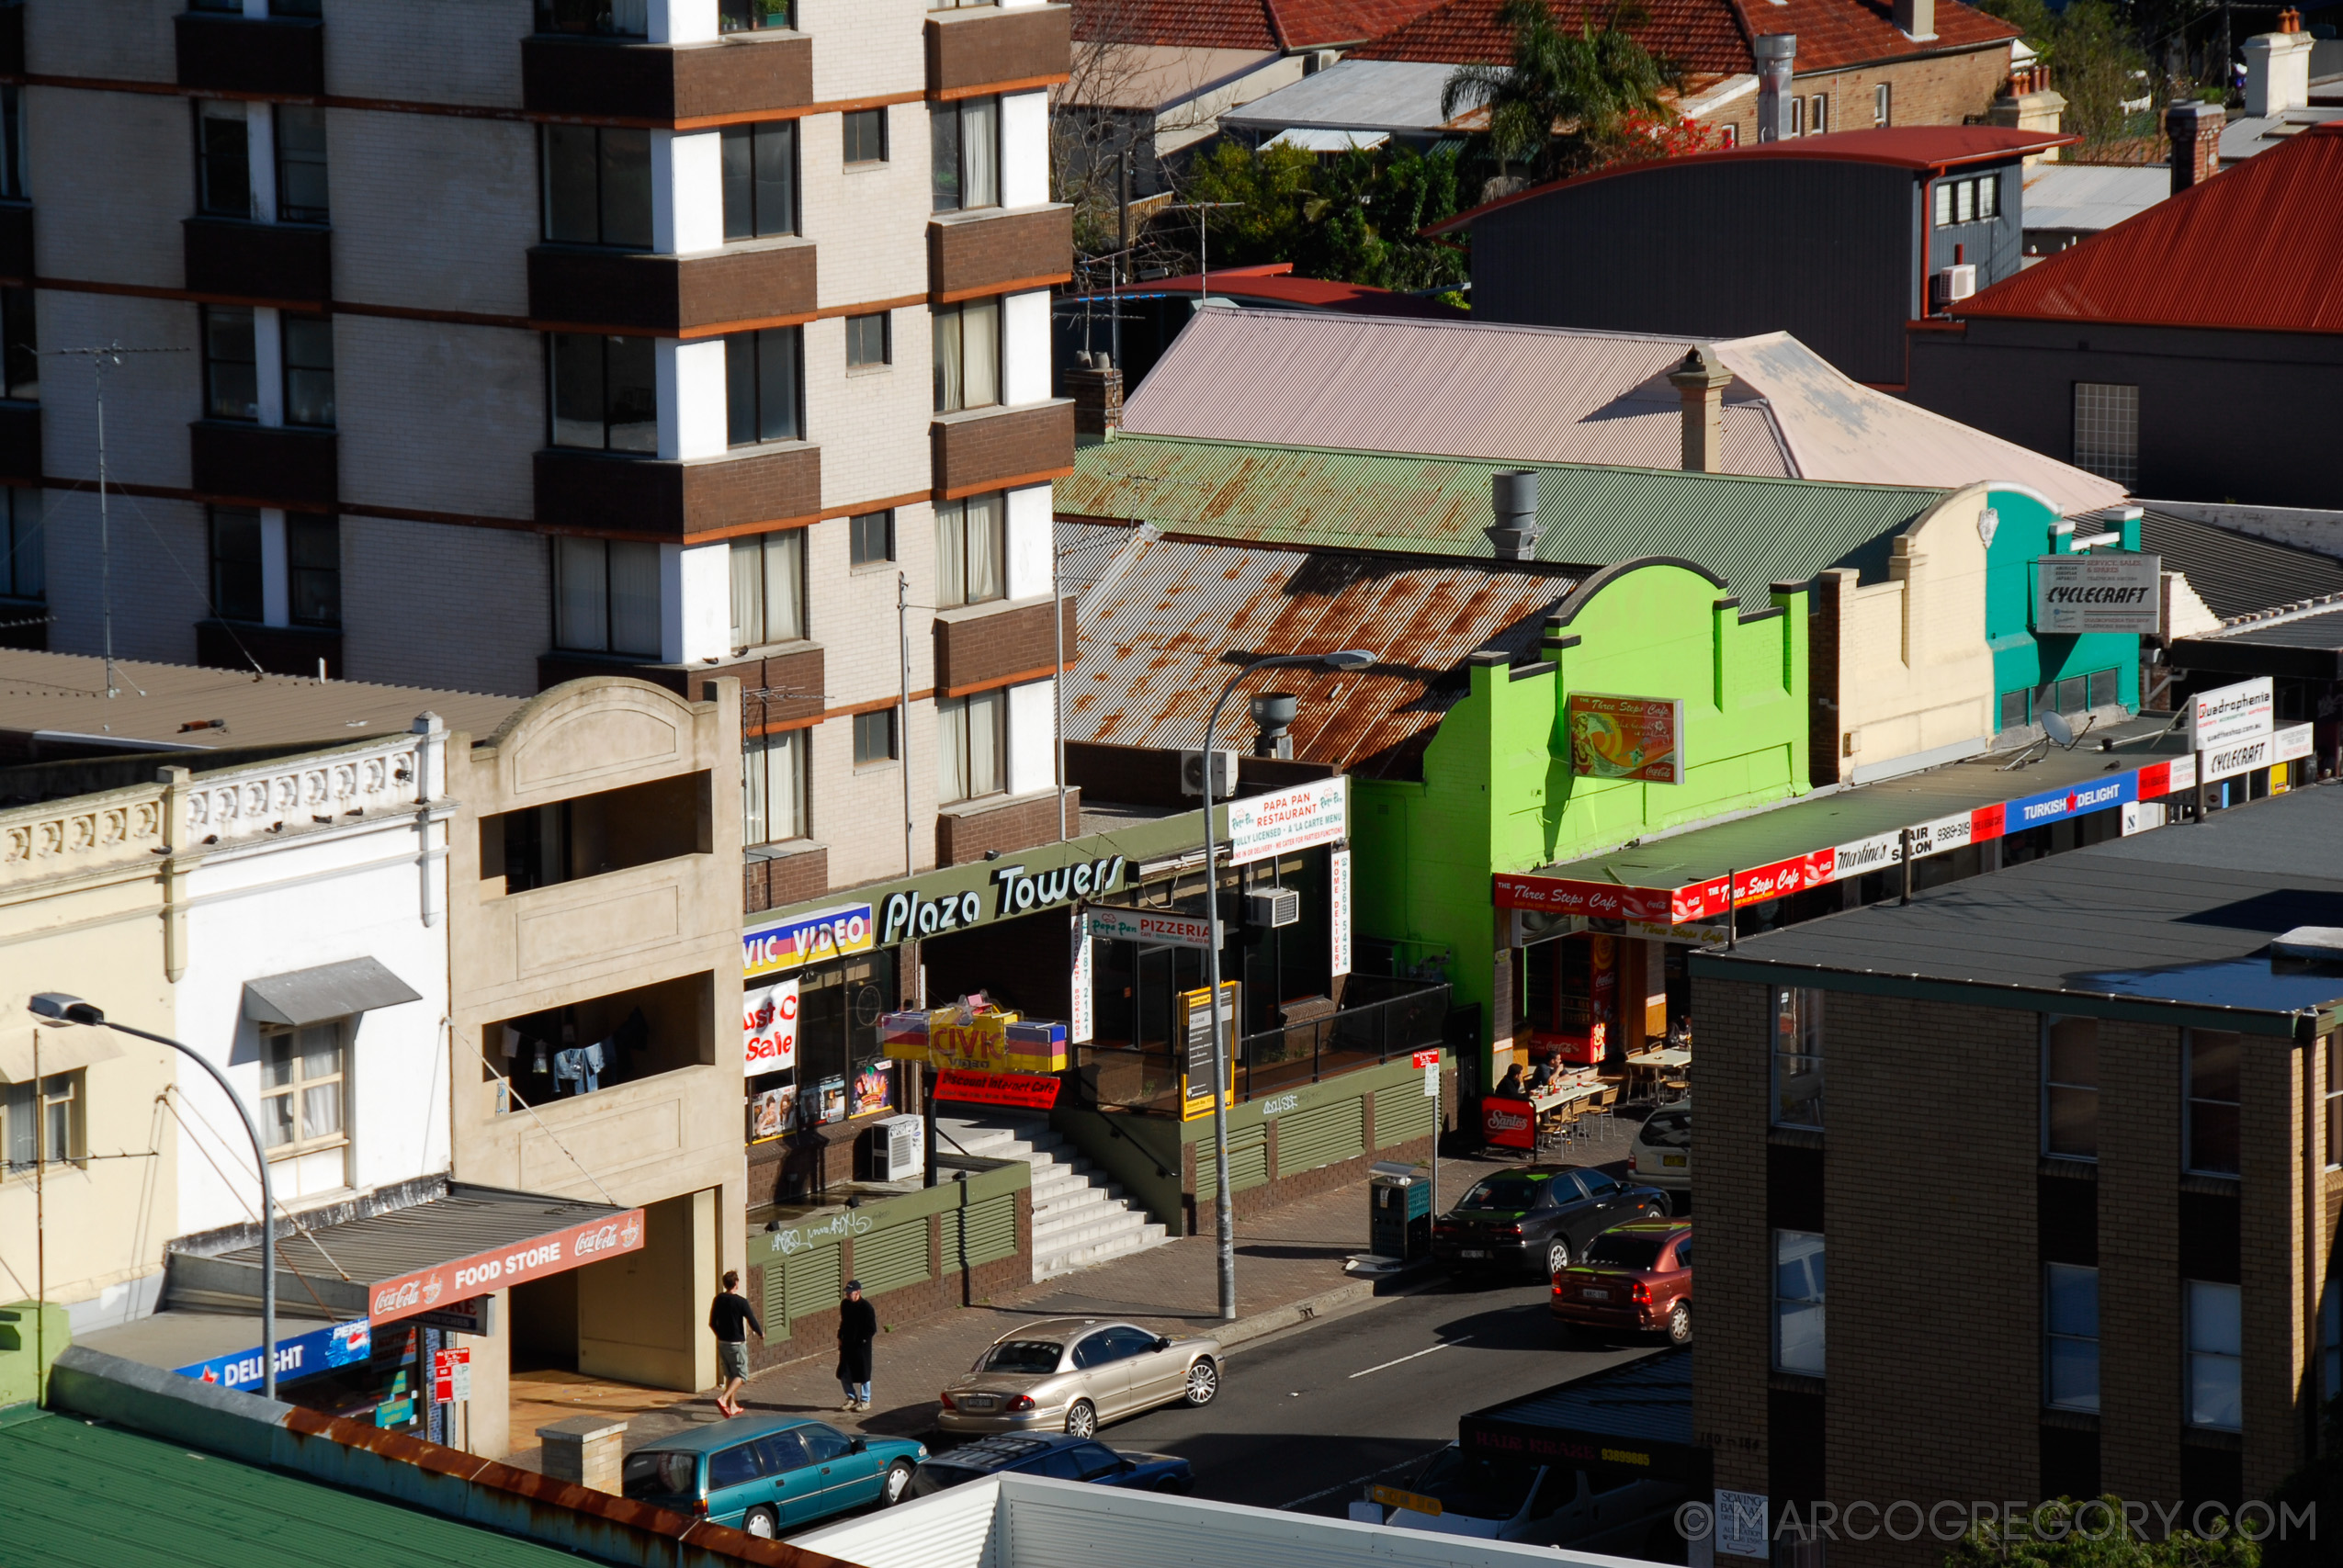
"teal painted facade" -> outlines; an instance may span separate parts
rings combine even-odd
[[[2128,711],[2139,710],[2140,641],[2135,634],[2037,635],[2032,629],[2032,603],[2039,558],[2078,553],[2073,541],[2093,526],[2063,524],[2054,506],[2032,491],[1996,486],[1989,494],[1999,523],[1987,549],[1986,637],[1994,657],[1996,696],[2002,705],[2004,728],[2011,728],[2010,694],[2028,694],[2024,709],[2015,723],[2035,722],[2043,705],[2039,697],[2043,687],[2060,681],[2114,671],[2118,699]],[[2140,548],[2140,521],[2134,515],[2106,528],[2122,536],[2121,549],[2133,552]]]

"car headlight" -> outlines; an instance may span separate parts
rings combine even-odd
[[[916,1447],[915,1458],[922,1460],[929,1456],[929,1451],[923,1444]]]

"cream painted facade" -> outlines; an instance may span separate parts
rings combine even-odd
[[[1986,750],[1995,731],[1993,658],[1985,636],[1987,540],[1980,524],[1991,506],[1990,485],[1976,483],[1944,497],[1891,540],[1886,581],[1861,586],[1855,569],[1838,568],[1823,575],[1836,580],[1839,648],[1835,749],[1839,782],[1860,784]]]
[[[739,682],[713,682],[715,700],[689,703],[646,682],[607,676],[561,684],[528,702],[492,736],[449,745],[448,790],[457,802],[448,856],[454,1171],[460,1181],[648,1209],[645,1248],[500,1297],[501,1339],[524,1341],[589,1373],[656,1387],[696,1391],[716,1382],[715,1352],[702,1316],[722,1269],[745,1267],[740,944]],[[575,821],[597,820],[598,796],[649,787],[671,807],[689,796],[695,848],[512,892],[499,864],[483,862],[483,821],[495,843],[523,812],[566,806]],[[523,1107],[502,1053],[506,1021],[574,1010],[587,1043],[639,1005],[648,1019],[651,1070],[629,1080]],[[502,1430],[504,1405],[483,1387],[474,1397],[469,1449],[493,1458],[531,1438]],[[599,854],[628,861],[619,831],[596,846],[579,845],[572,865]],[[617,816],[635,815],[636,795],[616,802]],[[489,1376],[501,1379],[508,1358],[496,1351]]]

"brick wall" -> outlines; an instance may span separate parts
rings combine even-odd
[[[2182,1495],[2177,1438],[2184,1418],[2179,1201],[2181,1060],[2177,1030],[2102,1021],[2099,1032],[2100,1112],[2099,1215],[2101,1355],[2101,1471],[2103,1487],[2126,1497],[2177,1499]]]
[[[533,515],[532,454],[546,442],[544,352],[538,333],[506,329],[344,314],[334,316],[337,415],[341,436],[341,484],[345,502],[444,513],[525,519]]]
[[[204,507],[189,502],[118,495],[111,498],[112,538],[113,648],[117,658],[190,664],[196,661],[195,623],[209,615],[208,527]],[[47,627],[49,649],[90,656],[102,652],[99,531],[95,492],[48,491],[43,531],[49,605],[57,618]]]
[[[176,80],[176,58],[173,17],[187,8],[180,0],[105,0],[103,18],[93,17],[99,0],[27,0],[24,21],[27,68],[31,73],[169,84]],[[72,148],[60,144],[59,156],[71,156]],[[46,203],[49,192],[42,188],[40,198]]]
[[[1884,81],[1891,85],[1892,122],[1897,125],[1963,124],[1972,116],[1983,118],[2009,76],[2009,49],[2004,45],[1956,55],[1915,58],[1841,71],[1798,73],[1794,82],[1801,96],[1823,96],[1828,100],[1828,119],[1832,130],[1869,130],[1873,122],[1873,89]],[[1735,125],[1744,145],[1757,141],[1757,95],[1749,92],[1704,121],[1710,125]]]
[[[184,271],[181,220],[194,213],[193,115],[187,100],[176,96],[98,92],[29,85],[26,90],[28,187],[37,201],[35,241],[38,272],[43,276],[172,288],[181,288]],[[164,80],[171,79],[172,30],[167,17],[154,23],[164,54]],[[32,6],[28,21],[73,9],[68,1]],[[113,31],[83,19],[75,29],[97,37]],[[35,53],[33,70],[52,70]]]
[[[400,0],[393,6],[376,0],[326,0],[324,39],[327,92],[336,97],[518,107],[521,102],[521,38],[535,30],[532,0]]]
[[[825,103],[922,91],[925,84],[925,42],[922,25],[928,8],[925,0],[798,0],[798,28],[814,38],[814,101]],[[893,126],[892,155],[898,163],[915,163],[922,183],[927,178],[927,132],[923,105],[897,106],[902,122]],[[923,183],[921,211],[925,211]]]
[[[2315,1315],[2305,1301],[2305,1189],[2302,1140],[2304,1134],[2303,1066],[2314,1055],[2276,1038],[2246,1036],[2242,1090],[2247,1127],[2269,1129],[2270,1135],[2247,1134],[2243,1141],[2239,1248],[2244,1323],[2244,1495],[2265,1495],[2299,1464],[2314,1395],[2303,1381],[2315,1374]]]
[[[529,314],[525,257],[541,235],[538,130],[532,125],[492,119],[337,109],[326,114],[333,194],[334,283],[337,299],[422,310],[518,316]],[[461,57],[440,51],[452,65]]]
[[[342,516],[344,655],[351,679],[523,696],[538,690],[537,656],[551,644],[550,555],[546,538],[529,532],[418,523],[353,513]]]
[[[998,216],[970,216],[953,221],[933,221],[927,229],[931,288],[940,296],[1030,283],[1035,279],[1061,276],[1070,271],[1071,245],[1071,209],[1049,208]]]
[[[183,301],[42,289],[36,294],[37,330],[40,344],[51,349],[109,343],[182,351],[125,356],[123,365],[107,367],[108,458],[111,481],[185,489],[191,485],[189,423],[203,413],[198,307]],[[94,480],[96,473],[96,438],[93,378],[85,360],[58,358],[43,362],[42,462],[50,476]],[[200,552],[186,559],[186,569],[201,578],[206,569]],[[53,522],[47,531],[55,550],[61,530]]]
[[[1701,1240],[1703,1278],[1697,1333],[1703,1351],[1695,1360],[1694,1418],[1695,1439],[1712,1448],[1718,1488],[1763,1494],[1769,1491],[1771,1451],[1768,1409],[1772,1268],[1767,1212],[1771,1016],[1766,987],[1701,979],[1692,981],[1692,1012],[1699,1021],[1702,1126],[1692,1195]]]

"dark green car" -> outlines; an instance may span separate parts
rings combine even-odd
[[[823,1422],[798,1417],[741,1416],[656,1440],[625,1457],[622,1485],[625,1496],[769,1539],[865,1505],[892,1506],[905,1495],[917,1464],[928,1455],[924,1445],[907,1439],[850,1436]]]
[[[1545,1278],[1573,1264],[1596,1235],[1628,1221],[1668,1216],[1668,1195],[1649,1186],[1623,1183],[1596,1167],[1528,1166],[1495,1172],[1477,1182],[1451,1212],[1434,1220],[1431,1247],[1435,1260],[1452,1273],[1527,1271]]]

